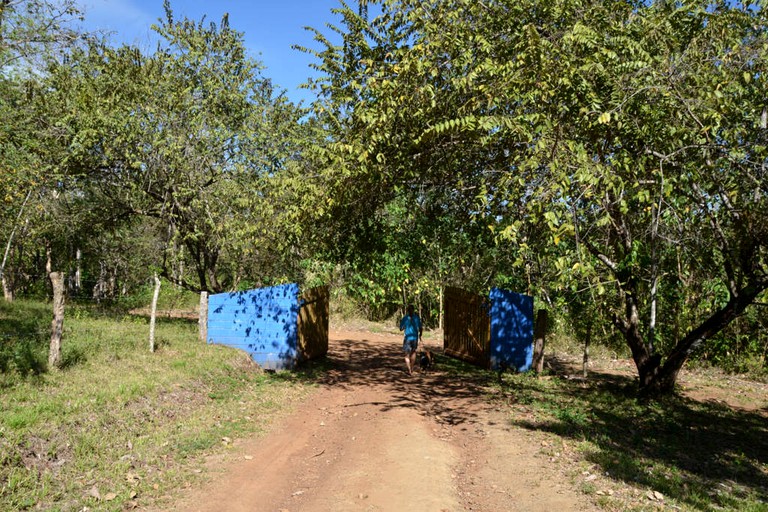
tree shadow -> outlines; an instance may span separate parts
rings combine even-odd
[[[585,457],[612,478],[630,485],[650,488],[698,510],[726,509],[731,510],[743,509],[745,503],[768,502],[768,421],[765,408],[753,411],[735,409],[716,401],[701,401],[678,395],[651,401],[639,400],[635,377],[593,372],[586,378],[568,379],[565,373],[556,374],[557,382],[549,386],[534,378],[515,378],[509,392],[518,404],[546,403],[550,413],[544,421],[533,421],[513,405],[511,413],[512,425],[532,430],[549,432],[577,442],[587,441],[590,448]]]
[[[435,363],[432,369],[425,371],[417,369],[412,376],[407,374],[401,342],[393,337],[392,343],[373,340],[373,336],[366,338],[366,333],[361,333],[362,340],[343,339],[330,341],[328,353],[325,358],[306,362],[297,371],[303,378],[324,386],[347,389],[382,385],[392,399],[385,402],[373,403],[383,412],[399,408],[414,409],[423,415],[431,417],[440,423],[464,428],[478,421],[476,409],[466,407],[467,401],[481,405],[486,394],[487,377],[472,369],[462,370],[465,365],[434,351]]]
[[[51,315],[44,304],[22,302],[18,303],[0,303],[0,373],[13,372],[22,377],[40,375],[46,371],[47,349],[49,341]]]

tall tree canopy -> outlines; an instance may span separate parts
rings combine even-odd
[[[219,291],[236,285],[246,259],[261,251],[266,253],[287,243],[285,231],[277,220],[280,203],[269,200],[278,174],[293,160],[301,111],[274,90],[270,81],[260,75],[261,65],[247,56],[240,33],[230,28],[226,16],[219,25],[174,18],[169,2],[165,2],[166,18],[156,29],[163,40],[154,54],[146,56],[128,45],[116,49],[98,41],[71,53],[68,59],[51,66],[51,92],[40,101],[56,106],[63,113],[50,137],[67,149],[63,160],[52,163],[77,182],[78,190],[92,190],[95,203],[108,204],[113,215],[131,217],[141,216],[158,219],[165,233],[167,251],[156,263],[164,275],[190,289]],[[195,272],[191,279],[173,270],[178,258],[188,259]],[[248,269],[248,276],[258,275],[259,269]]]
[[[38,226],[29,227],[26,221],[29,213],[42,205],[39,201],[48,177],[44,171],[41,156],[45,149],[39,136],[40,112],[36,110],[32,99],[44,91],[41,73],[45,60],[60,57],[79,40],[80,35],[72,26],[82,15],[74,0],[55,1],[43,0],[1,0],[0,5],[0,118],[3,122],[0,126],[0,230],[3,234],[0,270],[5,297],[9,299],[13,297],[13,276],[6,272],[6,266],[14,257],[19,258],[22,252],[14,249],[21,233],[28,234]]]
[[[604,305],[632,352],[643,388],[652,393],[672,390],[678,373],[690,353],[736,318],[768,288],[766,175],[768,164],[765,93],[768,35],[765,9],[758,3],[735,4],[723,1],[653,2],[618,0],[428,1],[383,1],[381,15],[369,22],[347,7],[341,10],[346,24],[341,48],[326,42],[326,50],[316,53],[327,80],[317,83],[324,100],[315,106],[335,135],[335,154],[342,155],[330,175],[348,215],[356,205],[380,205],[372,192],[420,199],[441,188],[472,201],[467,211],[493,231],[519,264],[536,273],[534,283],[541,294],[567,289],[586,290]]]
[[[69,47],[80,37],[80,33],[72,28],[72,22],[82,18],[82,12],[75,0],[0,0],[0,68],[5,72],[10,68],[16,68],[39,64],[42,59],[53,52],[59,52]]]

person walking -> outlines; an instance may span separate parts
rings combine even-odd
[[[420,317],[414,311],[414,305],[408,305],[407,310],[407,314],[401,319],[399,327],[404,333],[403,349],[405,356],[406,367],[409,375],[413,375],[416,359],[416,352],[420,341],[422,337],[422,323]]]

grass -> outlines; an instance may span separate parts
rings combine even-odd
[[[0,510],[106,511],[169,506],[175,491],[205,477],[204,456],[232,448],[229,441],[267,430],[270,421],[307,393],[313,381],[327,369],[321,361],[302,373],[262,373],[240,351],[199,343],[195,321],[160,319],[156,331],[157,352],[148,353],[148,319],[69,305],[65,321],[64,368],[59,372],[46,370],[47,340],[51,314],[47,304],[21,301],[0,306]],[[573,371],[549,357],[553,369],[541,376],[483,371],[459,361],[439,356],[439,368],[462,382],[475,383],[487,391],[487,399],[506,413],[510,425],[536,432],[541,438],[541,452],[570,473],[577,486],[604,510],[629,511],[676,510],[695,512],[718,510],[756,512],[768,511],[768,424],[765,406],[765,386],[735,380],[712,371],[693,373],[686,378],[686,387],[710,397],[718,393],[741,406],[736,409],[719,400],[694,399],[689,392],[651,403],[638,400],[633,373],[592,372],[587,379],[567,378]],[[382,325],[381,332],[397,332],[393,326]]]
[[[553,447],[547,455],[569,466],[574,479],[606,510],[638,511],[657,510],[708,511],[714,510],[745,511],[768,511],[768,423],[765,411],[733,409],[719,401],[694,400],[682,394],[657,401],[640,401],[633,376],[594,372],[588,379],[564,378],[565,372],[537,378],[530,374],[505,374],[500,381],[486,376],[493,389],[491,398],[506,407],[511,425],[541,433],[551,440],[546,446]]]
[[[587,378],[580,378],[580,366],[567,363],[566,358],[548,358],[553,367],[540,376],[533,374],[498,373],[480,370],[460,361],[440,356],[438,366],[453,378],[486,389],[488,400],[508,416],[509,425],[539,434],[542,452],[551,462],[562,465],[577,486],[603,510],[632,512],[667,510],[694,512],[715,511],[768,512],[768,409],[766,405],[766,386],[713,371],[685,373],[680,391],[677,395],[654,401],[639,400],[634,371],[592,371]],[[727,405],[724,398],[738,406]]]
[[[225,347],[208,345],[198,342],[196,322],[161,319],[156,328],[156,353],[148,350],[148,320],[127,316],[112,317],[75,306],[67,310],[63,347],[64,369],[47,372],[47,329],[52,315],[45,304],[21,301],[9,304],[0,302],[0,334],[3,343],[0,358],[4,366],[0,378],[0,510],[42,509],[51,511],[120,510],[136,507],[161,506],[173,490],[204,477],[202,463],[204,455],[231,447],[229,440],[265,430],[270,420],[307,392],[309,384],[300,374],[266,374],[251,363],[247,355]]]

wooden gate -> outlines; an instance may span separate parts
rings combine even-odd
[[[444,331],[444,349],[446,354],[472,363],[485,368],[490,366],[490,336],[491,332],[490,319],[490,303],[488,298],[468,292],[458,288],[446,287],[444,291],[444,306],[445,310]]]
[[[304,291],[299,297],[298,332],[298,355],[303,360],[308,360],[325,355],[328,350],[329,326],[329,287],[321,286]]]

